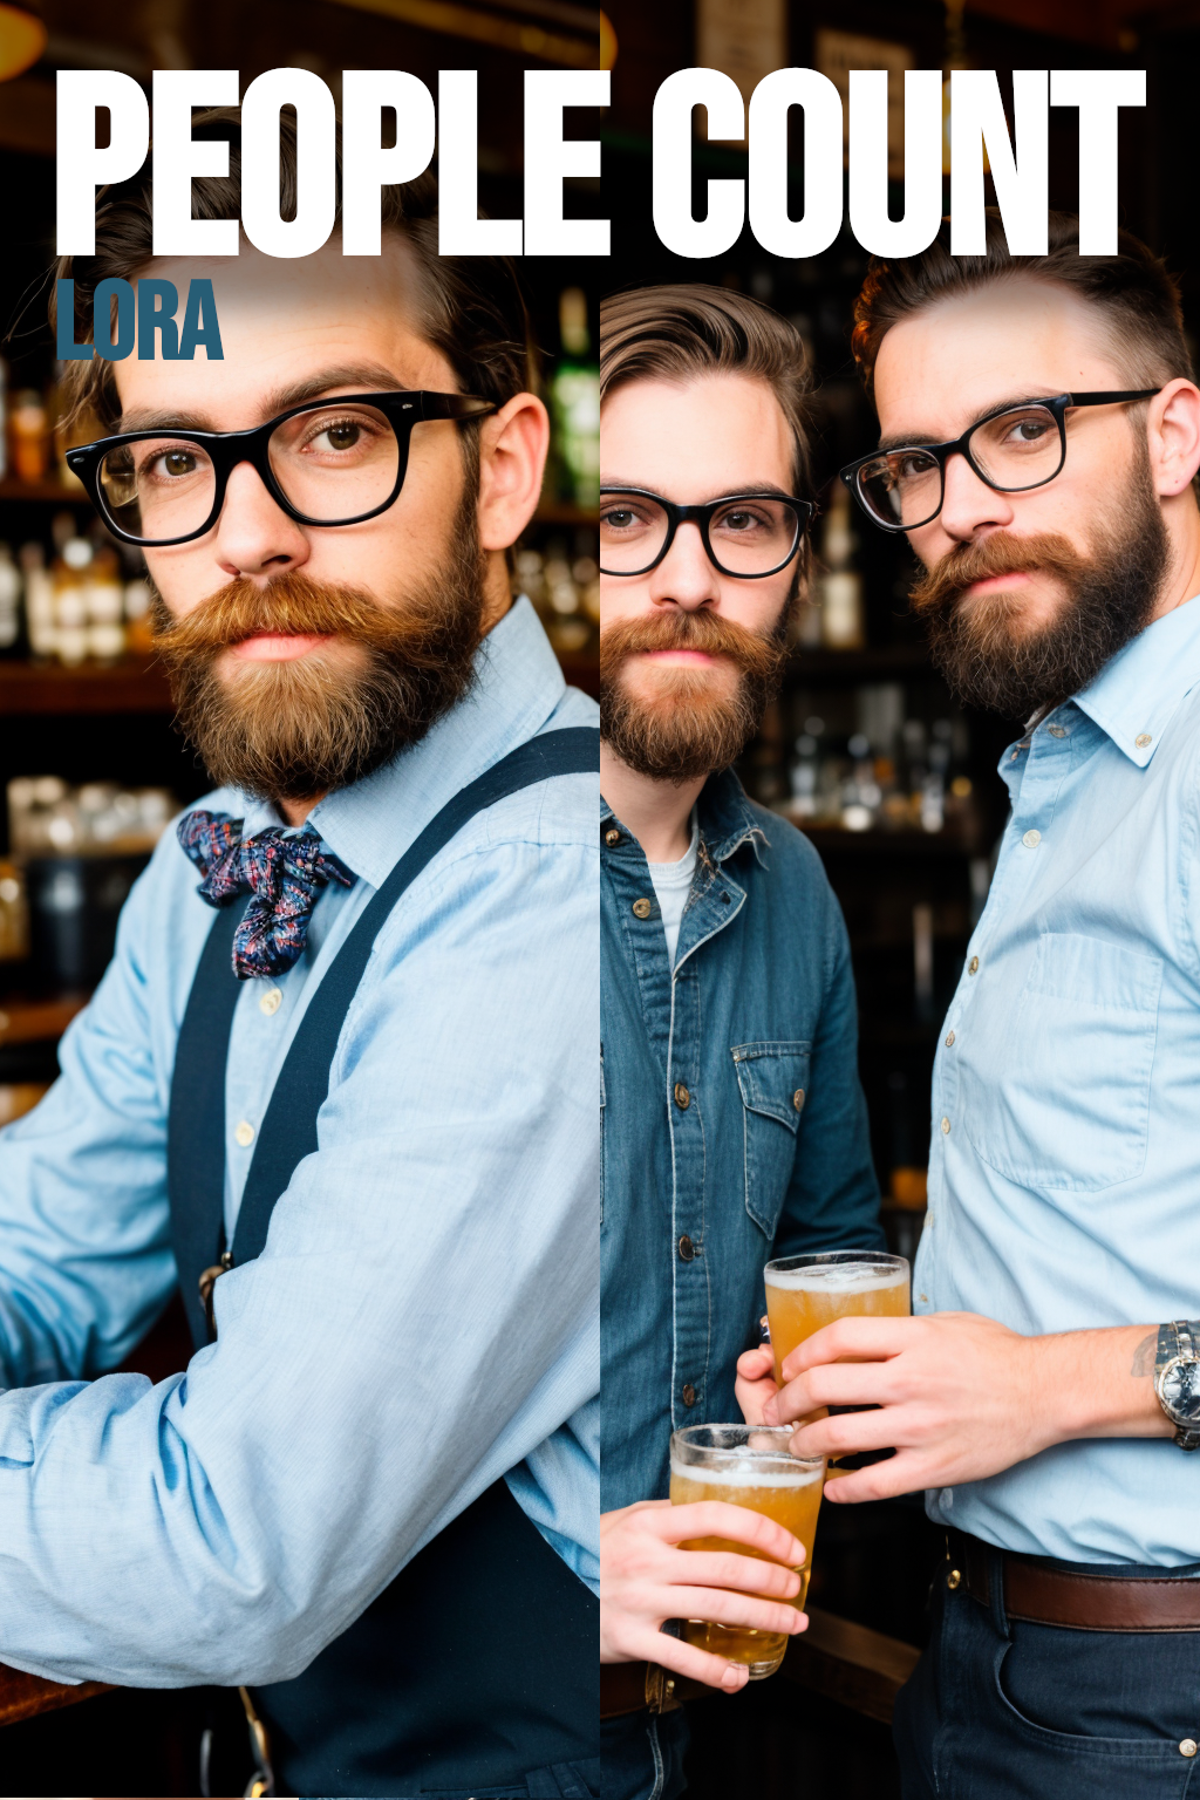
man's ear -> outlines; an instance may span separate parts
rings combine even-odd
[[[517,394],[496,414],[484,419],[480,427],[480,458],[478,519],[481,548],[485,551],[504,551],[516,542],[534,514],[540,496],[550,436],[549,416],[542,401],[530,392]]]
[[[1178,495],[1188,488],[1200,468],[1200,389],[1189,380],[1177,378],[1167,384],[1150,403],[1147,420],[1148,441],[1152,472],[1157,490],[1163,498]]]

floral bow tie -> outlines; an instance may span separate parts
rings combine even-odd
[[[282,974],[296,962],[304,950],[309,922],[318,891],[332,879],[349,888],[356,878],[337,857],[322,852],[315,834],[290,835],[281,827],[270,827],[245,840],[241,835],[243,821],[197,809],[181,819],[177,834],[182,848],[204,876],[198,893],[215,908],[225,905],[248,890],[253,896],[235,932],[233,968],[239,980]]]

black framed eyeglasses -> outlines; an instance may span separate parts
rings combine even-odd
[[[67,451],[68,466],[79,476],[107,527],[122,541],[144,547],[176,545],[204,536],[220,516],[230,472],[245,461],[252,465],[277,504],[298,524],[316,526],[352,525],[379,515],[396,501],[406,476],[412,430],[421,422],[435,420],[469,421],[497,410],[494,403],[474,396],[417,391],[394,391],[338,396],[295,406],[259,426],[235,432],[154,429],[122,433]]]
[[[1072,408],[1129,403],[1152,398],[1160,389],[1071,393],[1006,405],[988,413],[953,442],[893,447],[859,459],[839,472],[870,521],[887,531],[900,532],[915,530],[936,518],[944,502],[945,466],[952,455],[961,454],[979,478],[996,492],[1022,492],[1051,482],[1063,468],[1066,455],[1066,415]]]
[[[632,576],[648,574],[667,556],[680,523],[693,522],[698,526],[706,555],[719,573],[740,579],[761,579],[781,571],[793,559],[817,509],[810,501],[771,492],[739,493],[698,505],[677,505],[647,490],[630,487],[602,488],[600,498],[600,570],[605,575]]]

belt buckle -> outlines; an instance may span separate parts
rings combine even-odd
[[[656,1715],[680,1709],[682,1704],[675,1694],[676,1677],[658,1664],[648,1663],[646,1667],[645,1700],[648,1711]]]

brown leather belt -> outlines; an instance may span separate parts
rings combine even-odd
[[[660,1713],[676,1709],[687,1694],[701,1691],[697,1683],[687,1682],[658,1666],[644,1661],[600,1664],[600,1715],[602,1719],[614,1718],[645,1710]]]
[[[1005,1552],[1001,1554],[1004,1610],[1010,1619],[1088,1631],[1121,1632],[1200,1632],[1200,1579],[1182,1576],[1132,1577],[1074,1573],[1067,1568]],[[948,1534],[949,1565],[944,1578],[951,1589],[963,1586],[973,1599],[986,1606],[991,1604],[991,1575],[996,1553],[991,1545],[954,1530]]]

